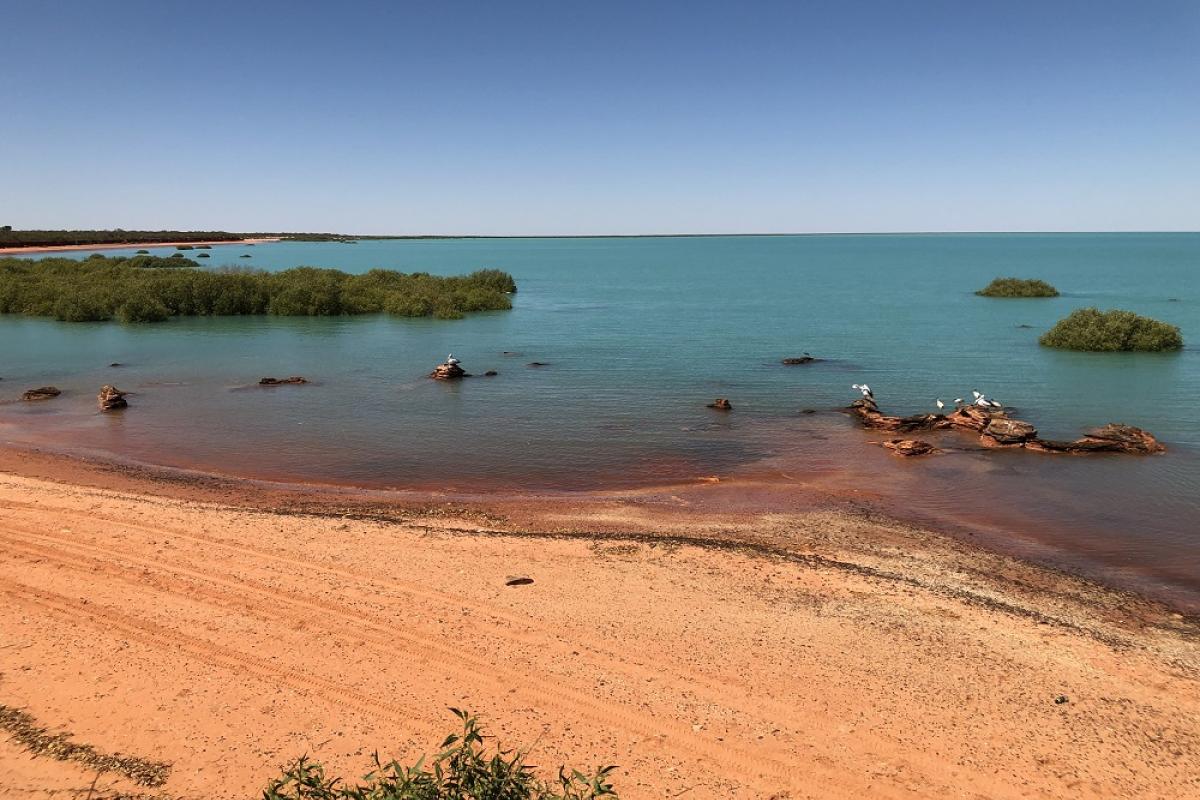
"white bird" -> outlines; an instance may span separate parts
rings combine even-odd
[[[460,363],[459,360],[454,357],[452,353],[450,353],[447,358],[446,363],[450,365],[456,365]]]
[[[936,399],[935,402],[938,409],[940,410],[944,409],[945,405],[943,401],[940,399]]]
[[[865,384],[860,385],[858,384],[853,384],[851,388],[859,390],[864,398],[873,399],[873,393],[869,386]]]
[[[964,399],[960,397],[955,399],[955,404],[956,408],[960,407],[964,404]]]
[[[972,393],[975,399],[977,400],[984,396],[977,390],[972,390]]]
[[[975,404],[981,407],[988,408],[994,408],[999,409],[1004,407],[1000,402],[988,398],[979,392],[976,397]]]

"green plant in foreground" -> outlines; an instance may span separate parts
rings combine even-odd
[[[322,764],[302,757],[284,769],[280,776],[270,781],[263,793],[263,800],[593,800],[618,797],[608,780],[614,766],[602,767],[590,774],[560,768],[556,780],[547,782],[537,777],[525,762],[525,752],[505,750],[497,746],[490,755],[484,741],[486,737],[474,716],[457,709],[450,709],[462,722],[462,732],[446,737],[440,752],[427,763],[424,756],[409,767],[392,760],[385,764],[375,755],[373,769],[357,784],[351,785],[338,777],[328,777]]]
[[[1123,310],[1113,310],[1102,312],[1095,308],[1083,308],[1073,312],[1040,337],[1039,341],[1043,346],[1084,351],[1163,351],[1180,349],[1184,345],[1179,327]]]
[[[1059,295],[1058,290],[1050,284],[1040,279],[1023,279],[1012,277],[1006,278],[996,278],[986,287],[976,292],[978,296],[1005,298],[1029,298],[1054,297]]]

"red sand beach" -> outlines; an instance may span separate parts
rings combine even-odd
[[[227,798],[254,796],[283,762],[307,752],[343,774],[360,775],[373,751],[410,759],[436,746],[452,722],[446,706],[475,710],[510,745],[536,745],[534,764],[617,764],[621,797],[658,799],[684,788],[689,798],[1193,797],[1200,787],[1200,623],[1153,603],[874,515],[802,507],[788,514],[717,510],[719,493],[753,494],[754,485],[702,484],[570,499],[503,497],[465,503],[432,496],[283,485],[112,465],[7,448],[0,451],[0,702],[81,743],[170,766],[162,796]],[[73,762],[38,757],[0,736],[0,762],[10,777],[0,796],[42,797],[88,790],[97,772]],[[106,794],[151,792],[120,772],[102,772],[95,785]],[[514,574],[534,582],[506,587]]]

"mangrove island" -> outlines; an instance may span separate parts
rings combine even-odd
[[[1039,341],[1042,346],[1074,350],[1111,352],[1120,351],[1138,351],[1151,352],[1177,350],[1183,347],[1183,340],[1179,327],[1123,310],[1100,311],[1095,307],[1076,310],[1040,337]]]
[[[1055,297],[1059,295],[1058,290],[1052,285],[1045,281],[1038,279],[1024,279],[1012,277],[994,279],[988,286],[974,293],[980,296],[998,298],[1032,298]]]
[[[452,277],[378,269],[356,275],[333,269],[301,267],[275,272],[228,268],[208,271],[178,253],[168,259],[151,256],[112,258],[95,255],[81,261],[63,258],[29,259],[0,258],[0,312],[48,317],[71,322],[119,319],[123,322],[157,322],[176,316],[242,315],[319,316],[353,315],[385,312],[399,316],[456,319],[473,312],[510,309],[516,285],[510,274],[494,269],[479,270],[468,275]]]

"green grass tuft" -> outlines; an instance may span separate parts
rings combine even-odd
[[[341,778],[327,776],[322,764],[302,757],[285,768],[280,776],[270,781],[263,793],[263,800],[594,800],[619,797],[608,780],[615,767],[601,767],[591,774],[559,767],[557,779],[550,781],[539,779],[525,761],[526,753],[504,750],[498,746],[489,754],[484,734],[475,718],[463,711],[452,709],[462,722],[462,730],[445,738],[440,752],[427,762],[425,756],[409,767],[394,761],[383,764],[376,753],[372,770],[358,783],[351,785]]]
[[[1058,290],[1050,284],[1039,279],[1023,279],[1012,277],[1006,278],[996,278],[985,288],[977,291],[976,294],[980,296],[1000,298],[1030,298],[1053,297],[1060,295]]]
[[[1060,321],[1039,339],[1042,346],[1085,351],[1161,351],[1176,350],[1183,347],[1183,339],[1179,327],[1123,310],[1113,310],[1102,312],[1095,308],[1077,309]]]

